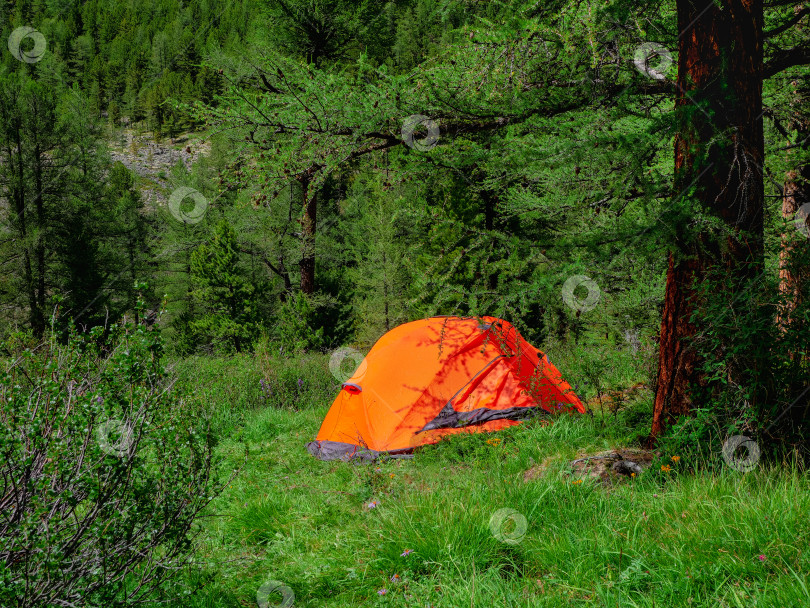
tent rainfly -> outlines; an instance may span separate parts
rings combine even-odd
[[[437,442],[445,435],[461,432],[485,432],[499,430],[519,423],[532,415],[565,412],[586,412],[583,404],[544,354],[530,345],[510,323],[494,317],[432,317],[398,326],[381,337],[342,388],[327,414],[315,440],[306,446],[311,454],[322,460],[361,458],[372,459],[384,453],[394,456],[409,453],[416,447]]]

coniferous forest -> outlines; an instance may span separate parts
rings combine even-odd
[[[810,473],[810,3],[795,0],[549,0],[153,0],[6,0],[0,4],[0,563],[0,606],[32,608],[306,606],[526,606],[810,606]],[[364,370],[376,341],[403,324],[436,316],[506,320],[559,372],[585,414],[540,411],[520,424],[462,429],[396,454],[359,442],[379,457],[322,461],[307,452],[334,400]]]

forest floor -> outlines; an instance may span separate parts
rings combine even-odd
[[[308,454],[304,445],[313,438],[337,390],[328,372],[328,356],[312,355],[297,360],[260,362],[257,358],[187,359],[174,369],[182,381],[195,385],[200,403],[214,408],[223,476],[239,471],[224,493],[211,503],[189,581],[201,589],[181,604],[186,608],[251,606],[460,608],[589,606],[692,607],[796,607],[810,605],[810,525],[810,478],[791,466],[761,465],[746,475],[727,468],[695,472],[690,462],[676,454],[657,453],[640,475],[606,483],[571,464],[574,459],[636,444],[639,433],[649,426],[650,391],[642,391],[616,409],[592,416],[562,417],[549,424],[537,419],[495,434],[463,435],[419,451],[414,459],[365,463],[321,462]],[[570,379],[576,357],[554,361]],[[644,378],[624,377],[625,388]]]

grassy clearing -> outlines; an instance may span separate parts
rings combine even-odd
[[[651,404],[642,397],[612,414],[560,419],[548,426],[538,420],[491,435],[463,435],[422,450],[415,459],[366,464],[320,462],[308,455],[304,446],[315,434],[338,385],[329,375],[326,356],[315,356],[299,361],[189,360],[176,370],[185,382],[195,382],[201,405],[215,410],[224,475],[241,466],[241,471],[223,495],[213,502],[191,581],[203,589],[182,605],[197,608],[256,606],[256,592],[267,580],[281,581],[295,593],[295,607],[388,606],[392,607],[525,606],[810,606],[807,545],[810,538],[808,477],[792,466],[761,466],[752,472],[691,473],[688,461],[671,462],[670,454],[637,479],[608,489],[569,477],[565,464],[577,455],[629,444],[639,433]],[[491,516],[500,509],[513,509],[525,519],[526,532],[520,537],[519,521],[509,520],[500,528],[498,541],[490,527]],[[618,357],[614,377],[638,381],[628,353]],[[546,475],[526,483],[523,473],[538,462],[548,465]],[[566,361],[582,361],[583,357],[553,359],[565,374]],[[260,384],[265,377],[272,386],[270,397]],[[281,595],[270,595],[270,605],[280,605]],[[667,474],[659,469],[666,461],[673,469]]]

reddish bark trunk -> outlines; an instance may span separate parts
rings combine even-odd
[[[782,331],[787,331],[792,322],[791,316],[793,311],[800,302],[801,296],[801,282],[804,277],[799,275],[796,268],[797,262],[793,253],[794,243],[800,236],[794,227],[792,221],[796,213],[801,206],[810,200],[810,193],[807,185],[810,180],[810,166],[804,166],[802,172],[792,171],[787,172],[782,203],[782,216],[788,224],[785,233],[782,234],[779,264],[779,289],[784,299],[776,321]]]
[[[761,269],[763,257],[763,206],[764,194],[761,170],[764,152],[761,112],[762,108],[762,0],[725,0],[707,6],[704,0],[677,0],[679,30],[678,96],[675,106],[680,125],[675,144],[675,190],[678,194],[689,191],[703,213],[719,218],[733,231],[731,236],[719,240],[707,231],[691,237],[684,226],[680,227],[676,239],[677,250],[670,258],[659,344],[659,364],[651,438],[652,442],[676,417],[691,412],[690,390],[703,383],[697,354],[686,342],[698,329],[689,321],[697,306],[693,285],[703,281],[708,270],[725,267],[734,278],[755,277]]]
[[[805,237],[797,231],[792,221],[799,209],[810,201],[810,164],[802,164],[798,169],[787,172],[782,201],[782,216],[787,223],[786,230],[782,235],[779,264],[780,292],[784,299],[776,321],[782,331],[787,331],[792,323],[792,313],[801,301],[802,285],[807,279],[807,272],[796,257],[794,247],[797,240]],[[810,116],[807,111],[807,103],[810,99],[810,88],[796,90],[791,105],[798,108],[789,124],[797,133],[797,140],[801,142],[798,149],[810,147],[807,142],[810,135]],[[797,149],[791,149],[788,160],[794,155]],[[798,82],[793,81],[794,88],[798,88]]]
[[[684,342],[684,338],[694,335],[696,329],[689,321],[692,310],[693,291],[688,288],[700,271],[697,260],[693,259],[675,263],[674,254],[670,254],[666,283],[665,301],[660,333],[659,350],[659,362],[651,437],[656,437],[679,416],[687,414],[691,411],[691,401],[689,397],[689,386],[695,379],[695,367],[697,360],[695,352]]]

